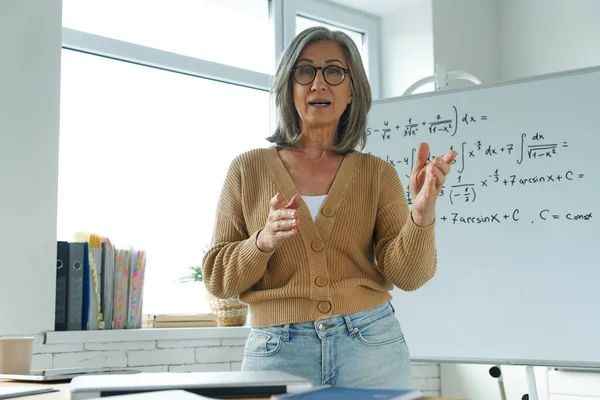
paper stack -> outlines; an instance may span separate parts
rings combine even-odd
[[[199,327],[218,327],[218,322],[217,315],[212,313],[199,313],[197,314],[161,314],[145,316],[143,325],[144,327],[163,328]]]

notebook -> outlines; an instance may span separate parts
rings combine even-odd
[[[228,372],[200,372],[178,373],[171,372],[159,373],[143,373],[128,375],[107,375],[79,376],[74,378],[69,385],[70,400],[90,399],[96,397],[104,397],[163,390],[182,390],[208,397],[235,397],[239,398],[248,397],[268,397],[275,394],[293,393],[309,389],[313,386],[309,380],[289,374],[277,371],[230,371]]]
[[[183,390],[165,390],[163,391],[159,391],[143,393],[123,395],[113,396],[109,399],[114,400],[163,400],[214,400],[207,397],[202,396],[190,393]],[[107,399],[105,398],[99,398],[89,399],[94,400]]]
[[[349,388],[325,386],[297,393],[282,395],[275,395],[271,396],[271,400],[361,400],[416,400],[422,397],[422,393],[418,390],[401,390],[379,389],[369,389]]]
[[[0,373],[0,379],[5,379],[14,381],[33,382],[59,382],[70,381],[73,377],[89,374],[130,374],[141,373],[141,371],[131,368],[122,368],[118,369],[104,368],[63,368],[65,369],[41,370],[33,370],[28,374],[8,374]]]
[[[57,389],[45,387],[44,388],[29,386],[0,385],[0,399],[8,399],[25,396],[39,394],[54,392],[58,391]]]

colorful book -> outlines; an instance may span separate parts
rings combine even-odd
[[[104,237],[102,240],[102,250],[103,277],[102,298],[104,322],[103,327],[105,329],[113,329],[114,314],[115,278],[115,255],[114,248],[111,242],[108,238]]]
[[[129,274],[130,250],[127,248],[117,248],[115,251],[115,276],[114,299],[113,329],[123,329],[127,328],[128,307],[129,279]]]
[[[146,253],[140,250],[136,250],[132,248],[130,252],[129,288],[128,297],[128,306],[127,329],[137,329],[142,327],[143,288],[144,284],[146,257]]]

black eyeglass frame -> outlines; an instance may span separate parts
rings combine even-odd
[[[323,77],[326,83],[332,86],[337,86],[341,84],[345,81],[346,75],[349,75],[350,70],[345,68],[338,65],[331,65],[324,67],[317,67],[310,65],[301,65],[296,67],[291,70],[290,74],[297,83],[304,86],[312,84],[317,75],[319,69],[322,71]],[[328,81],[326,77],[325,70],[329,68],[337,68],[341,69],[344,73],[342,80],[337,84],[333,84]],[[313,76],[311,80],[307,83],[301,83],[296,79],[295,74],[296,70],[300,69],[301,68],[310,67],[313,71]]]

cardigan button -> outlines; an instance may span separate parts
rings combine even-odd
[[[318,240],[313,241],[311,245],[312,249],[317,252],[319,252],[323,250],[324,245],[322,241],[317,239]]]
[[[321,313],[328,313],[331,309],[331,305],[330,303],[326,301],[323,301],[318,304],[318,308]]]
[[[333,210],[332,208],[327,206],[322,209],[322,214],[325,216],[329,217],[333,216]]]
[[[327,276],[321,275],[316,278],[315,282],[317,286],[322,287],[326,286],[328,284],[328,280]]]

